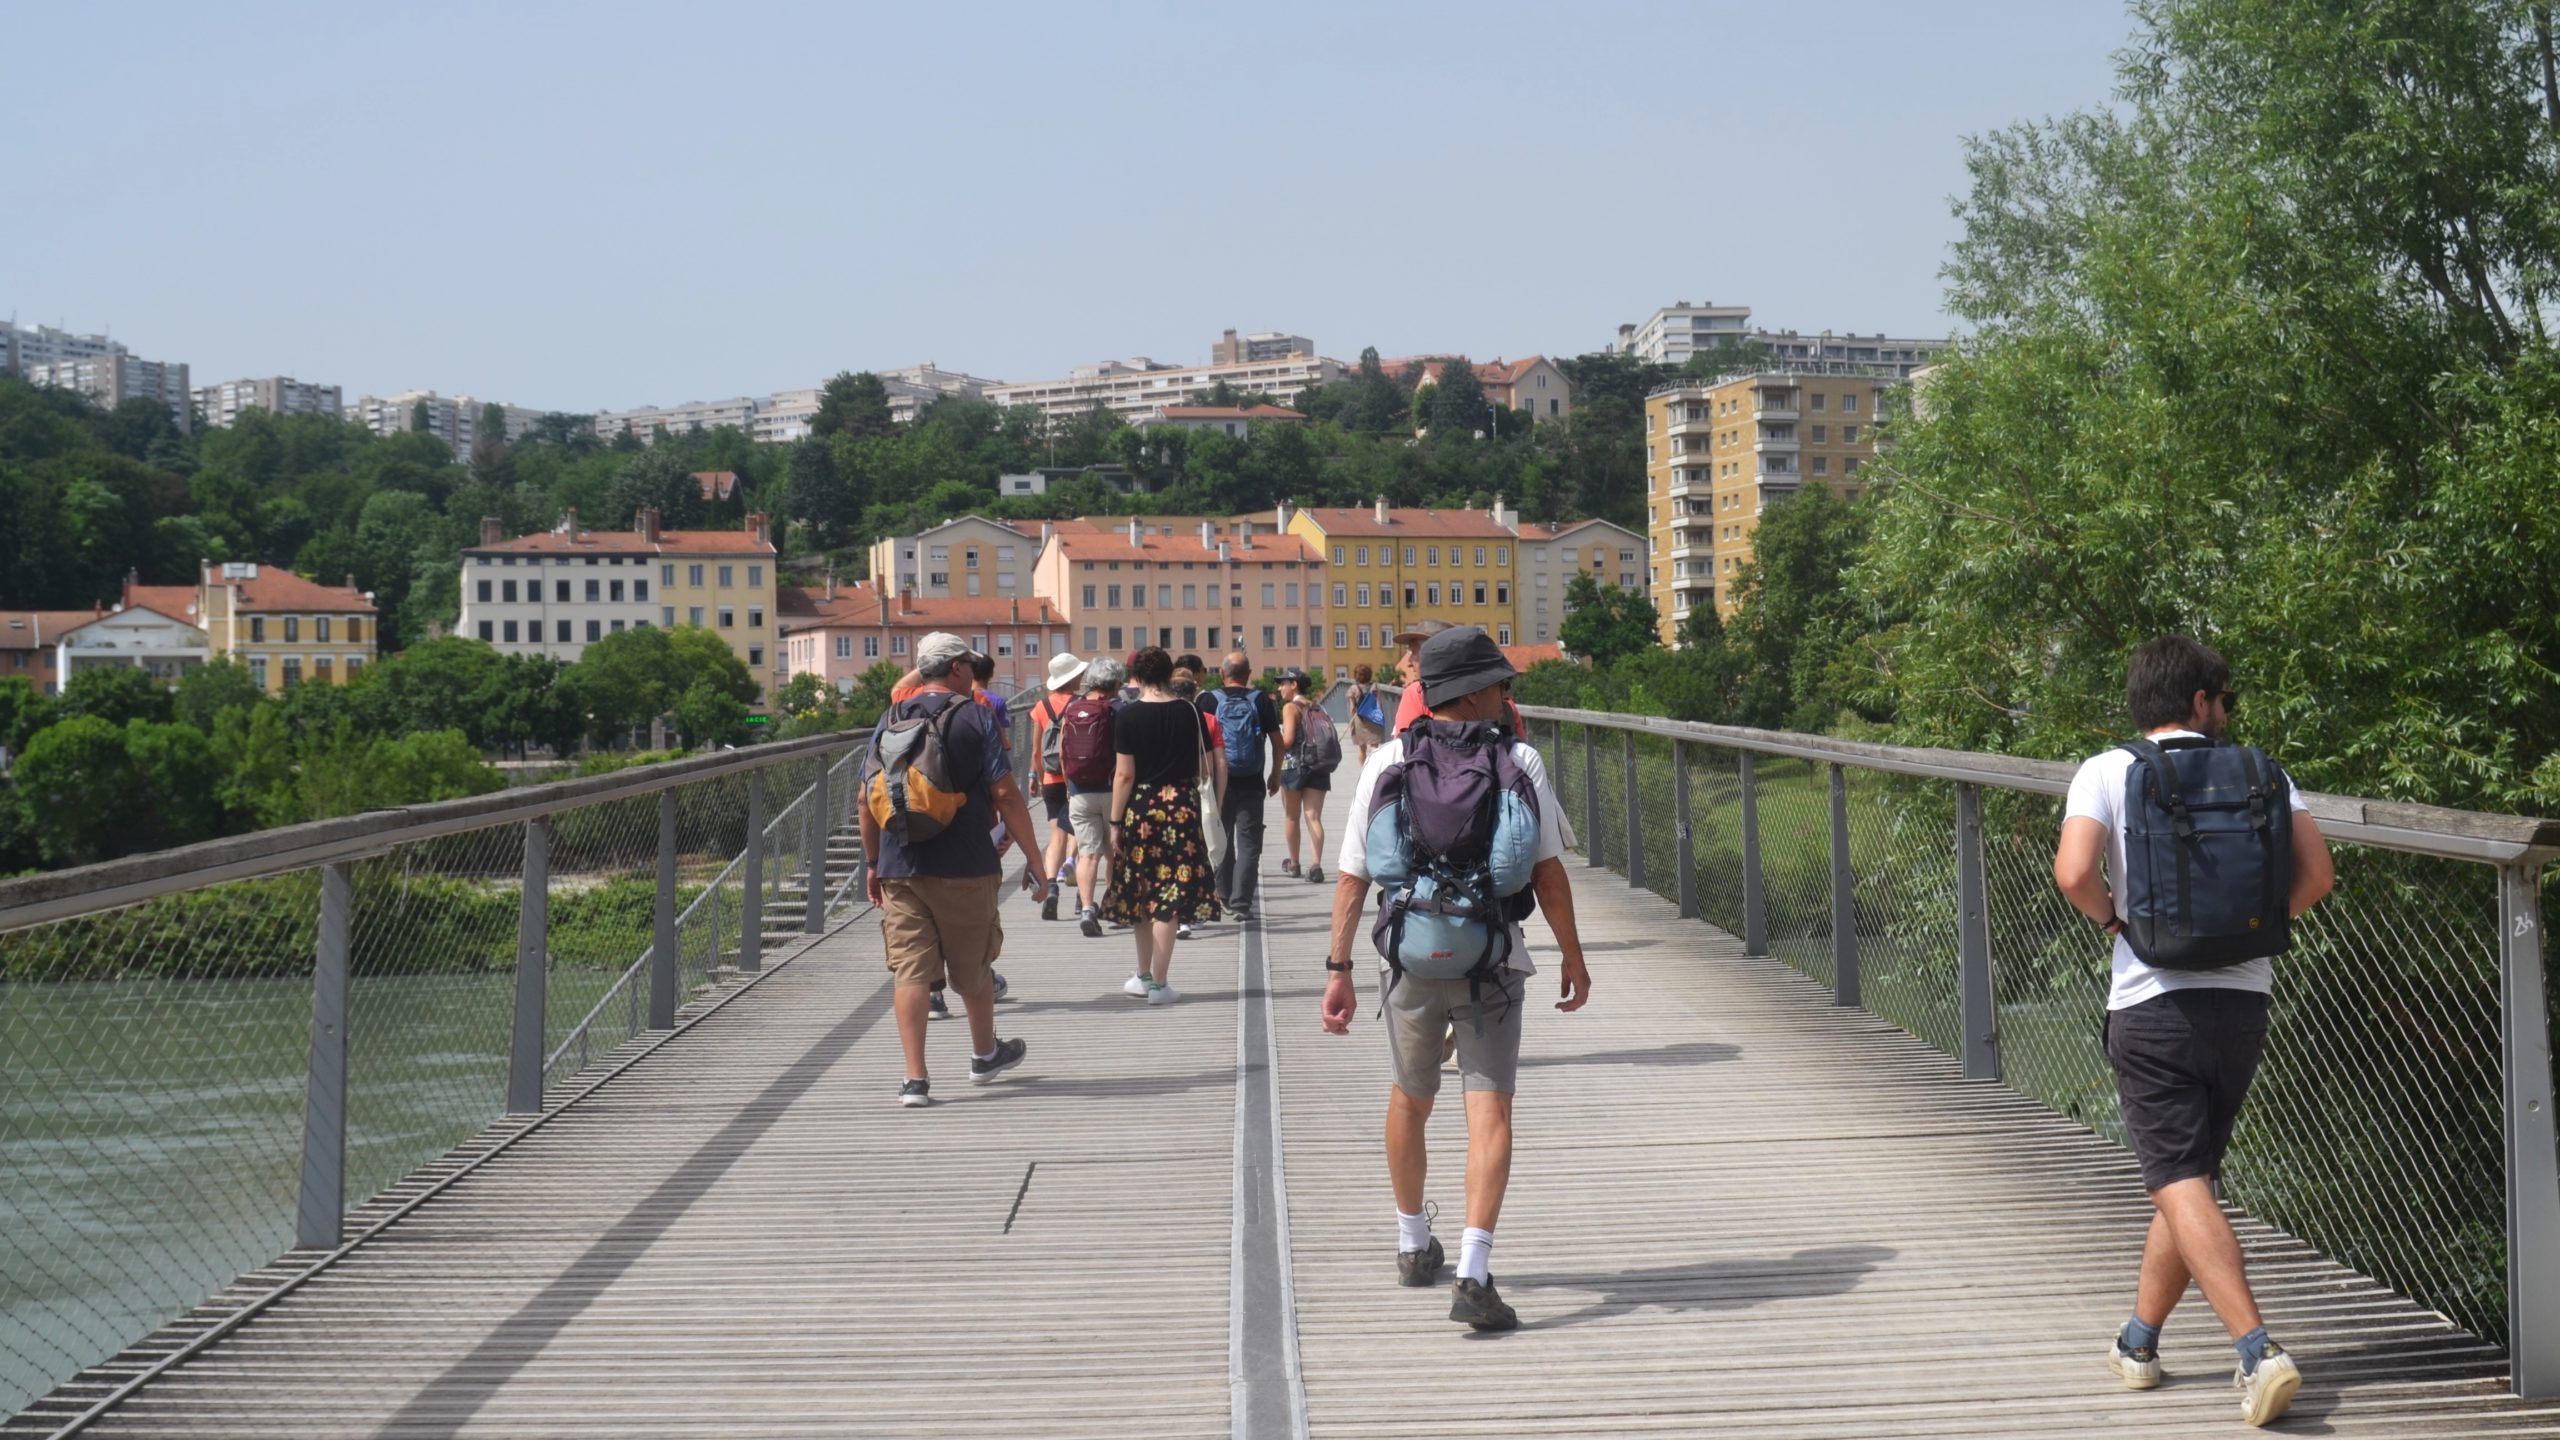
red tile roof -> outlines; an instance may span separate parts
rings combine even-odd
[[[58,642],[64,633],[102,618],[102,609],[44,611],[0,610],[0,651],[28,651],[47,648]]]
[[[144,608],[188,624],[197,623],[196,609],[199,597],[197,587],[180,585],[146,585],[126,583],[123,593],[123,602],[129,608]]]
[[[1252,536],[1249,550],[1240,537],[1222,534],[1204,548],[1195,521],[1188,530],[1181,530],[1171,537],[1148,533],[1133,547],[1124,528],[1116,531],[1059,530],[1054,538],[1069,559],[1101,561],[1142,559],[1166,562],[1216,562],[1218,539],[1226,541],[1229,560],[1251,563],[1286,562],[1321,563],[1321,552],[1298,537],[1259,530]]]
[[[574,539],[558,531],[527,535],[489,545],[477,544],[464,547],[464,554],[628,554],[679,555],[697,554],[770,556],[776,553],[771,541],[754,540],[747,531],[662,530],[656,543],[649,542],[637,531],[580,531]]]
[[[1389,509],[1390,523],[1379,525],[1372,507],[1309,507],[1299,512],[1310,517],[1327,536],[1449,538],[1511,540],[1511,533],[1485,513],[1469,510]]]
[[[1535,644],[1501,646],[1502,653],[1515,669],[1524,672],[1541,661],[1566,659],[1560,642],[1547,642]]]
[[[235,613],[279,612],[357,614],[375,614],[376,606],[351,586],[324,586],[280,568],[260,565],[254,578],[232,579],[224,577],[218,567],[208,567],[207,582],[236,591]]]
[[[926,630],[997,626],[1064,626],[1067,618],[1046,598],[993,596],[959,597],[892,597],[884,621],[875,581],[838,585],[834,601],[827,600],[822,589],[788,586],[777,599],[777,617],[783,634],[843,627],[881,627]]]
[[[736,492],[738,477],[734,470],[713,471],[690,472],[699,485],[702,498],[707,501],[730,499]]]

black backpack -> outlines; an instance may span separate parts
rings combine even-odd
[[[2124,812],[2126,869],[2119,892],[2125,937],[2138,959],[2157,969],[2207,970],[2282,954],[2290,947],[2290,901],[2294,871],[2290,781],[2268,755],[2259,748],[2178,736],[2164,741],[2138,740],[2121,746],[2136,758],[2128,773]]]

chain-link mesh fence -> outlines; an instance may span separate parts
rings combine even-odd
[[[123,907],[0,933],[0,1322],[0,1414],[12,1413],[73,1374],[112,1355],[295,1245],[311,1053],[322,872],[316,868],[180,891]],[[526,865],[526,822],[507,820],[403,843],[348,862],[344,1198],[354,1209],[483,1131],[505,1111]],[[660,796],[593,800],[548,816],[544,1054],[554,1087],[644,1029],[657,889]],[[680,1003],[699,995],[736,962],[743,943],[748,774],[734,771],[674,786]],[[842,894],[856,874],[849,750],[837,749],[764,765],[766,936],[786,944],[803,929],[794,896]],[[839,767],[816,835],[806,794],[822,763]]]
[[[2226,1191],[2236,1204],[2494,1340],[2504,1341],[2508,1317],[2497,873],[2484,864],[2335,843],[2336,893],[2298,922],[2276,997],[2268,1048],[2226,1165]],[[2109,942],[2058,893],[2051,868],[2063,810],[2059,797],[1992,789],[1979,794],[1998,1062],[2003,1082],[2122,1143],[2123,1132],[2101,1030],[2109,986]],[[1847,766],[1843,776],[1861,1004],[1948,1054],[1960,1053],[1963,1028],[1956,789],[1952,783]],[[1752,760],[1770,951],[1826,987],[1835,984],[1829,765],[1763,753]],[[1679,893],[1669,739],[1640,735],[1631,785],[1620,730],[1595,727],[1600,818],[1583,843],[1617,874],[1627,873],[1626,804],[1635,807],[1647,888],[1670,899]],[[1739,936],[1745,927],[1740,755],[1727,747],[1685,741],[1696,904],[1703,919]],[[1580,827],[1589,814],[1583,725],[1533,722],[1564,802]],[[2560,916],[2560,886],[2545,876],[2545,916]],[[2560,1036],[2560,994],[2553,995],[2553,1033]]]

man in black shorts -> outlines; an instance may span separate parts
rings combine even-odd
[[[2104,1047],[2116,1074],[2123,1118],[2154,1208],[2133,1315],[2112,1346],[2109,1366],[2130,1389],[2159,1385],[2158,1333],[2192,1278],[2225,1325],[2239,1354],[2238,1384],[2246,1422],[2261,1426],[2282,1415],[2302,1381],[2293,1357],[2269,1340],[2248,1281],[2239,1243],[2218,1202],[2216,1187],[2223,1158],[2265,1043],[2273,979],[2273,961],[2258,958],[2212,970],[2155,969],[2134,955],[2113,889],[2126,877],[2126,787],[2135,756],[2119,747],[2085,761],[2070,786],[2053,873],[2067,900],[2115,938]],[[2131,715],[2147,739],[2221,740],[2238,699],[2224,658],[2193,640],[2163,636],[2136,649],[2127,671]],[[2294,788],[2290,821],[2294,861],[2290,913],[2297,916],[2329,892],[2335,871],[2318,827]]]

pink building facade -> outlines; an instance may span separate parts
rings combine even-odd
[[[1058,607],[1041,598],[996,596],[919,598],[911,593],[887,595],[869,581],[822,590],[786,587],[778,597],[784,665],[780,678],[783,684],[803,673],[815,674],[839,689],[849,689],[863,673],[885,660],[909,669],[916,644],[927,633],[945,630],[959,635],[996,662],[991,688],[1006,696],[1043,689],[1048,658],[1070,646],[1070,628]]]
[[[1321,552],[1297,536],[1277,533],[1250,521],[1231,524],[1191,518],[1169,536],[1165,522],[1129,522],[1116,529],[1059,525],[1046,540],[1035,568],[1033,592],[1055,604],[1069,631],[1069,646],[1079,654],[1124,656],[1146,645],[1160,645],[1176,654],[1199,653],[1214,666],[1228,650],[1245,651],[1258,671],[1295,666],[1320,674],[1326,662],[1325,564]]]

